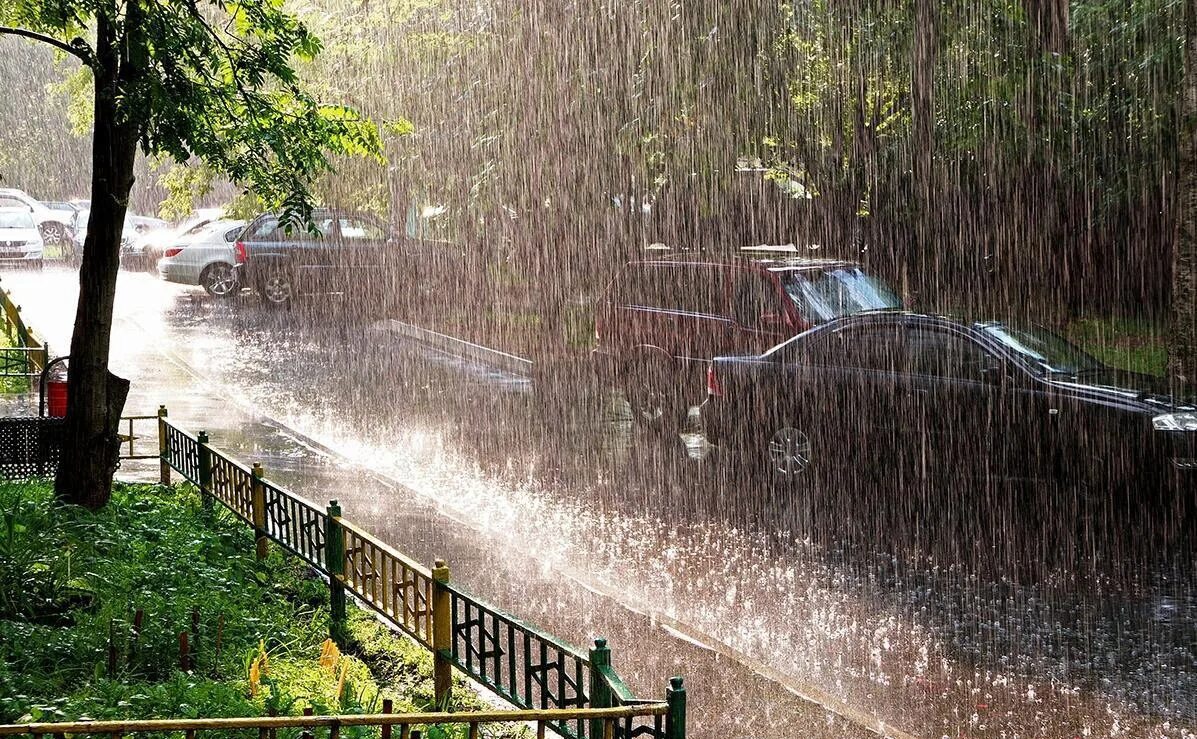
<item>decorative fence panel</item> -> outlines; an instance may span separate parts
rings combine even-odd
[[[263,479],[265,509],[268,535],[287,550],[303,559],[322,571],[327,572],[325,556],[325,530],[328,518],[326,513],[307,500]]]
[[[448,671],[454,667],[518,708],[537,711],[539,726],[571,739],[632,739],[642,737],[681,739],[685,736],[685,693],[676,677],[664,701],[637,700],[610,666],[610,651],[602,639],[588,655],[449,584],[447,567],[439,560],[435,571],[400,553],[342,517],[335,500],[325,512],[301,496],[265,479],[259,467],[250,468],[210,446],[205,432],[193,436],[173,425],[162,408],[158,416],[163,482],[168,482],[171,468],[196,485],[205,496],[219,501],[258,531],[258,557],[266,556],[265,541],[272,540],[329,577],[333,637],[343,634],[344,594],[347,590],[434,654],[438,704],[451,688]],[[583,709],[607,709],[617,706],[619,714],[587,714]]]
[[[346,521],[340,519],[339,524],[344,531],[345,555],[344,571],[345,585],[365,603],[381,613],[424,646],[433,649],[433,618],[432,605],[434,584],[430,571],[377,540]]]
[[[0,477],[10,479],[46,476],[54,473],[60,458],[64,419],[39,417],[0,418]]]
[[[590,665],[587,657],[566,645],[509,615],[482,603],[459,589],[450,585],[453,633],[452,658],[455,666],[511,703],[524,708],[565,709],[585,706],[590,703],[585,691],[590,679]],[[554,726],[559,733],[585,736],[585,727]]]

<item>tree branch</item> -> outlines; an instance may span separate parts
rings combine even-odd
[[[93,67],[93,60],[87,52],[85,45],[68,44],[50,36],[19,28],[0,26],[0,35],[10,35],[24,37],[51,45],[60,50],[77,58],[85,65],[89,67]]]

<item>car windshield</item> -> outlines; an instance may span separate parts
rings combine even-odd
[[[0,211],[0,228],[5,229],[31,229],[36,228],[32,215],[27,211]]]
[[[1015,326],[1002,323],[979,324],[981,330],[1010,350],[1033,372],[1040,375],[1061,375],[1074,376],[1106,369],[1104,364],[1056,334],[1040,327]]]
[[[854,267],[842,267],[824,271],[794,270],[783,272],[780,276],[785,291],[798,307],[804,319],[811,323],[826,322],[838,317],[863,311],[896,308],[902,307],[899,298],[881,281]]]

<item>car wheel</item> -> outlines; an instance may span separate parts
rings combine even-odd
[[[65,227],[61,224],[53,221],[49,221],[42,224],[39,228],[44,242],[51,245],[57,246],[65,241]]]
[[[290,275],[282,270],[273,270],[265,277],[259,289],[260,294],[267,303],[278,306],[283,306],[292,302],[294,289]]]
[[[681,416],[678,379],[670,366],[665,361],[646,361],[632,364],[624,373],[623,382],[625,395],[631,408],[635,422],[646,427],[661,430],[676,430]]]
[[[763,455],[771,475],[781,480],[798,480],[808,475],[813,459],[813,444],[810,436],[799,424],[785,422],[778,425],[766,442]]]
[[[216,262],[205,268],[200,276],[200,284],[209,295],[220,298],[230,297],[236,293],[238,289],[236,277],[231,266],[223,262]]]

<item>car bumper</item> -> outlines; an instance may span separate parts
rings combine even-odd
[[[11,265],[30,264],[35,264],[43,261],[43,250],[39,250],[24,252],[10,252],[6,251],[0,252],[0,263]]]
[[[199,285],[200,269],[197,265],[173,263],[164,259],[158,261],[157,268],[160,279],[181,284],[194,285]]]
[[[701,432],[710,444],[719,445],[723,439],[728,438],[727,417],[724,406],[715,396],[708,395],[706,400],[699,407],[699,419]]]
[[[603,384],[613,384],[617,378],[619,369],[619,358],[614,354],[608,351],[600,349],[593,349],[590,355],[590,363],[595,376]]]

